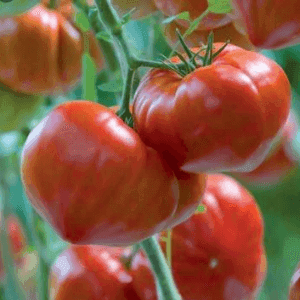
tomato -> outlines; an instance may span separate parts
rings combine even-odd
[[[51,269],[50,279],[49,283],[50,289],[50,300],[63,300],[80,299],[97,300],[101,299],[112,300],[139,300],[139,299],[132,287],[132,278],[122,264],[120,259],[124,250],[120,248],[113,248],[101,246],[80,246],[70,245],[56,260]]]
[[[247,35],[241,34],[235,27],[233,22],[213,30],[214,36],[214,42],[227,42],[227,40],[230,40],[230,43],[245,49],[248,50],[255,50],[254,46],[251,44]],[[186,44],[190,47],[198,47],[201,42],[205,44],[207,43],[207,39],[210,31],[204,31],[196,30],[190,35],[185,38]],[[175,22],[171,22],[165,26],[165,34],[170,42],[174,44],[178,42],[178,38],[175,30],[178,28],[183,35],[186,29]]]
[[[251,42],[257,47],[267,49],[273,49],[285,47],[300,43],[300,2],[297,0],[290,0],[286,1],[278,0],[232,0],[232,4],[235,10],[234,16],[245,29],[249,36]]]
[[[201,0],[197,1],[193,0],[154,0],[155,3],[158,9],[160,9],[165,15],[170,16],[176,15],[182,12],[188,11],[192,20],[193,20],[200,16],[208,7],[207,0]],[[199,23],[198,29],[203,30],[210,30],[228,24],[231,20],[229,16],[225,14],[218,14],[210,13]],[[189,23],[185,20],[177,19],[177,22],[184,27],[188,27]]]
[[[238,178],[242,179],[248,183],[256,185],[264,188],[273,185],[277,184],[283,179],[289,175],[294,173],[297,169],[299,162],[299,158],[296,154],[292,144],[297,134],[298,126],[295,114],[291,110],[288,120],[284,126],[282,135],[278,143],[272,147],[271,151],[265,161],[256,169],[249,173],[237,173]]]
[[[172,229],[172,271],[175,281],[183,299],[188,300],[202,299],[209,300],[246,300],[255,299],[266,275],[267,263],[263,243],[263,220],[257,204],[250,193],[232,178],[221,174],[209,174],[207,180],[207,184],[202,204],[206,207],[205,213],[196,213],[186,221]],[[148,261],[140,251],[134,256],[131,266],[131,273],[133,277],[133,284],[139,296],[144,300],[153,300],[157,298],[154,280]]]
[[[266,156],[274,139],[286,121],[289,111],[291,94],[289,81],[281,67],[271,60],[258,53],[247,51],[233,45],[229,45],[214,59],[211,65],[197,68],[189,74],[182,77],[172,70],[151,69],[141,81],[134,97],[133,108],[134,127],[143,141],[164,155],[165,159],[179,166],[183,171],[193,173],[211,171],[251,171],[261,163]],[[216,43],[214,52],[224,44]],[[194,53],[199,49],[193,49]]]
[[[5,86],[0,83],[0,108],[1,112],[0,125],[0,131],[7,131],[16,130],[20,129],[26,125],[34,115],[40,105],[43,103],[44,99],[42,96],[34,95],[30,95],[16,92]]]
[[[299,300],[300,298],[300,263],[299,263],[291,279],[289,291],[289,296],[288,300]]]
[[[38,5],[23,15],[0,19],[0,82],[6,85],[12,89],[22,93],[33,94],[49,94],[65,92],[77,84],[80,78],[81,70],[81,59],[84,49],[83,35],[76,27],[61,14],[57,11],[48,9],[42,5]],[[98,43],[92,32],[88,32],[89,48],[91,55],[94,59],[98,68],[102,67],[102,57]]]
[[[21,168],[23,184],[28,197],[41,216],[47,220],[63,239],[75,244],[97,244],[113,246],[124,246],[136,243],[184,220],[193,213],[203,194],[205,183],[205,175],[191,175],[171,169],[156,151],[146,146],[135,131],[129,127],[111,110],[99,104],[87,101],[72,101],[56,107],[29,135],[23,150]]]

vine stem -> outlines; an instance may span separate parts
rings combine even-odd
[[[161,296],[160,300],[182,300],[182,299],[177,289],[170,270],[157,240],[154,236],[153,236],[148,239],[144,240],[141,244],[150,262],[156,278],[157,284],[157,288]]]

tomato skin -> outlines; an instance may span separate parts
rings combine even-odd
[[[220,27],[213,30],[214,36],[214,42],[222,42],[224,43],[230,40],[230,43],[239,47],[243,48],[247,50],[255,50],[255,47],[251,43],[247,35],[241,33],[235,28],[235,24],[232,22],[224,26]],[[196,30],[190,35],[188,35],[185,39],[186,44],[190,47],[198,47],[201,42],[207,45],[208,34],[209,36],[210,31],[200,30]],[[182,34],[184,33],[186,29],[175,21],[174,22],[167,24],[164,29],[165,34],[169,41],[174,45],[178,42],[178,38],[175,29],[179,29]]]
[[[258,207],[253,197],[238,183],[228,176],[217,174],[209,174],[207,180],[207,184],[202,203],[206,206],[206,212],[195,214],[185,222],[173,228],[172,233],[172,270],[175,281],[183,299],[188,300],[202,299],[209,300],[245,300],[255,299],[266,275],[267,264],[263,244],[263,220]],[[133,277],[133,284],[139,296],[144,300],[157,300],[153,277],[147,260],[140,251],[133,259],[131,267],[131,273]]]
[[[205,182],[205,175],[185,177],[179,173],[178,180],[172,170],[156,151],[146,146],[141,140],[135,131],[129,127],[109,109],[99,104],[87,101],[72,101],[58,106],[30,133],[24,147],[22,155],[22,179],[25,190],[30,201],[40,214],[47,220],[63,239],[75,244],[97,244],[113,246],[126,246],[140,241],[186,218],[201,200]],[[190,185],[188,191],[185,185]]]
[[[188,11],[192,20],[193,20],[200,16],[208,7],[207,0],[201,0],[197,1],[191,0],[153,0],[159,10],[161,10],[165,15],[170,16],[176,15],[184,11]],[[223,26],[231,22],[231,20],[229,16],[225,14],[219,14],[209,13],[200,23],[197,28],[199,30],[209,30]],[[177,19],[177,23],[185,27],[189,27],[189,23],[185,20]]]
[[[279,183],[283,179],[289,175],[293,174],[296,171],[299,164],[299,158],[294,151],[292,143],[296,136],[298,128],[298,123],[295,115],[293,111],[291,111],[288,119],[283,128],[283,131],[278,143],[273,146],[265,161],[256,169],[249,173],[241,173],[233,174],[247,183],[265,188]]]
[[[299,263],[291,279],[289,291],[289,296],[288,300],[299,300],[300,296],[300,271],[299,273],[300,267],[300,263]]]
[[[42,5],[38,5],[23,15],[0,19],[0,81],[12,89],[22,93],[33,94],[55,94],[68,91],[78,83],[81,73],[81,59],[84,49],[83,37],[81,32],[69,21],[61,14],[53,10],[48,9]],[[102,67],[102,55],[96,39],[92,32],[87,32],[88,37],[90,52],[95,61],[98,68]]]
[[[60,300],[83,299],[96,300],[100,299],[113,300],[139,300],[131,285],[132,278],[120,261],[121,256],[124,251],[122,248],[114,248],[102,246],[82,246],[70,245],[66,250],[62,252],[56,260],[51,269],[49,284],[50,288],[50,300]]]
[[[232,0],[232,4],[235,11],[234,15],[246,30],[252,43],[257,47],[265,49],[276,49],[293,45],[300,43],[300,2],[297,0],[290,0],[286,2],[279,0]]]
[[[30,95],[16,92],[5,86],[0,83],[0,108],[1,112],[0,125],[0,132],[3,132],[22,129],[34,115],[40,105],[43,103],[44,99],[42,96],[36,95]]]
[[[258,53],[248,51],[233,45],[228,45],[214,60],[211,65],[197,69],[183,78],[173,71],[158,69],[151,69],[142,80],[134,96],[133,109],[134,127],[144,142],[161,153],[184,171],[194,173],[212,171],[251,171],[261,163],[267,154],[274,139],[286,121],[289,111],[291,94],[289,82],[283,70],[274,62]],[[215,43],[215,51],[224,44]]]

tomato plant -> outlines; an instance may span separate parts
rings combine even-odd
[[[204,299],[209,300],[222,299],[226,300],[255,299],[265,278],[267,265],[263,243],[263,222],[261,214],[255,200],[249,192],[233,179],[228,176],[217,174],[210,174],[207,179],[207,184],[202,203],[206,208],[204,212],[195,214],[185,222],[173,228],[172,233],[172,273],[183,298],[187,300]],[[131,266],[134,286],[141,299],[153,300],[157,298],[153,277],[147,260],[140,251],[133,259]]]
[[[195,19],[201,15],[208,8],[208,4],[207,0],[198,0],[200,1],[188,0],[183,1],[181,0],[154,0],[156,5],[165,15],[170,16],[177,15],[185,11],[189,12],[191,20]],[[231,21],[230,17],[226,14],[220,14],[208,13],[208,15],[204,17],[197,27],[198,30],[210,30],[227,24]],[[189,27],[189,23],[184,20],[178,19],[177,22],[181,25],[185,27]]]
[[[296,136],[298,128],[298,125],[296,117],[293,111],[291,111],[288,119],[283,128],[283,132],[279,140],[272,148],[265,161],[257,168],[251,172],[247,173],[242,173],[236,174],[239,178],[249,183],[263,187],[277,184],[283,179],[297,170],[299,158],[294,149],[293,148],[293,142]]]
[[[81,59],[84,49],[84,42],[82,33],[69,21],[61,14],[57,11],[49,9],[42,5],[38,5],[29,11],[21,15],[10,17],[0,19],[0,82],[14,90],[22,93],[35,94],[50,94],[70,90],[79,81],[81,72]],[[94,59],[98,68],[102,67],[102,55],[96,39],[91,31],[86,33],[89,41],[89,48],[91,55]]]
[[[300,2],[297,0],[290,0],[285,2],[280,0],[232,0],[232,3],[235,10],[235,18],[237,18],[240,25],[245,28],[245,30],[248,34],[251,42],[257,47],[265,49],[274,49],[288,46],[300,43]]]
[[[28,121],[33,117],[37,110],[44,100],[43,96],[34,95],[30,95],[16,92],[12,90],[0,83],[0,108],[1,112],[0,125],[0,132],[3,131],[18,130],[25,126]]]
[[[219,27],[213,30],[214,36],[214,42],[227,42],[229,39],[231,44],[238,46],[247,50],[254,50],[254,46],[250,42],[248,36],[241,33],[236,29],[233,22],[221,27]],[[191,34],[187,36],[185,40],[186,44],[190,47],[198,47],[200,42],[206,44],[207,42],[210,31],[204,31],[196,30]],[[174,22],[167,24],[164,29],[165,34],[170,42],[173,44],[176,44],[178,40],[175,29],[179,29],[183,33],[186,29],[175,21]]]
[[[29,135],[22,152],[22,179],[27,196],[37,210],[65,240],[77,244],[130,245],[185,219],[194,211],[201,199],[205,183],[205,175],[185,175],[178,171],[178,180],[172,170],[154,149],[146,147],[137,134],[109,109],[95,103],[86,101],[74,101],[57,106]]]
[[[185,171],[192,172],[236,170],[237,171],[251,171],[262,162],[270,148],[272,142],[284,124],[288,116],[291,95],[289,82],[284,72],[279,65],[258,53],[248,51],[233,45],[229,45],[207,66],[197,68],[189,74],[182,77],[172,70],[152,69],[142,80],[134,96],[133,109],[133,115],[135,128],[142,139],[146,144],[160,152],[168,159]],[[216,42],[214,52],[223,45]],[[199,49],[193,49],[195,54]]]
[[[50,300],[57,300],[85,299],[94,300],[103,299],[110,300],[140,300],[132,287],[132,278],[121,262],[121,256],[124,251],[122,248],[116,248],[100,246],[80,246],[70,245],[66,250],[62,252],[56,260],[51,269],[49,284],[50,284]]]

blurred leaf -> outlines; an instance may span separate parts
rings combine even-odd
[[[88,100],[95,101],[97,97],[95,84],[96,78],[96,67],[94,62],[89,53],[84,53],[82,61],[83,76],[82,77],[82,99]]]
[[[85,13],[77,9],[76,11],[75,9],[75,14],[74,18],[75,24],[82,30],[80,31],[86,32],[90,30],[90,24],[88,19]]]
[[[230,2],[230,0],[207,0],[208,2],[208,10],[213,13],[220,14],[228,13],[231,12],[232,8]]]
[[[30,9],[36,5],[41,1],[38,0],[13,0],[9,2],[5,2],[5,3],[0,1],[0,17],[5,17],[17,15],[21,14],[25,12]]]
[[[122,92],[123,90],[123,79],[121,75],[121,72],[118,72],[113,75],[115,75],[115,79],[111,80],[107,83],[105,83],[98,85],[98,88],[103,91],[110,92]]]
[[[166,24],[170,23],[175,20],[178,19],[190,21],[190,16],[188,11],[185,11],[177,15],[173,16],[167,18],[162,21],[162,24]]]
[[[108,32],[102,31],[100,32],[98,32],[96,36],[98,38],[96,39],[101,39],[108,42],[112,42],[113,41],[112,37]]]

